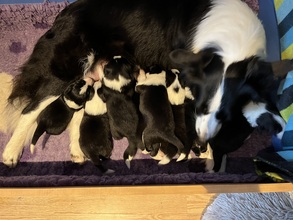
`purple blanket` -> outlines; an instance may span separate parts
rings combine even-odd
[[[113,175],[109,176],[105,175],[101,175],[100,171],[89,162],[82,165],[73,164],[70,160],[69,143],[68,135],[66,132],[58,136],[50,136],[44,147],[43,144],[43,137],[39,140],[34,155],[30,154],[28,146],[25,148],[20,162],[16,168],[10,169],[0,163],[0,186],[47,186],[120,185],[157,184],[181,184],[204,183],[228,183],[255,182],[266,181],[256,174],[252,160],[258,151],[270,145],[271,145],[270,137],[266,134],[255,131],[242,147],[237,151],[229,155],[226,173],[209,174],[204,172],[203,160],[194,157],[190,162],[178,163],[171,161],[168,165],[158,166],[156,161],[145,155],[138,153],[132,162],[131,169],[127,168],[122,159],[122,155],[127,144],[127,139],[115,141],[114,151],[110,160],[106,162],[108,167],[116,171]],[[0,72],[5,72],[15,75],[19,73],[19,67],[26,61],[39,37],[50,27],[56,16],[68,3],[45,3],[43,4],[11,5],[0,5]],[[6,134],[0,133],[0,156],[9,138]],[[256,12],[258,8],[257,0],[248,0],[246,1]]]

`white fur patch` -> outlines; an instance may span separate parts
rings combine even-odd
[[[64,97],[64,100],[67,106],[72,109],[79,109],[83,107],[82,105],[79,105],[74,102],[74,101],[67,99]]]
[[[282,131],[277,134],[277,136],[280,140],[282,138],[286,124],[282,117],[281,117],[270,112],[266,109],[266,104],[264,103],[260,103],[250,102],[242,109],[243,114],[252,127],[256,127],[258,126],[256,120],[264,113],[270,113],[273,117],[282,127]]]
[[[260,103],[250,102],[242,109],[243,114],[252,127],[257,127],[257,125],[256,121],[261,114],[268,112],[264,103]]]
[[[196,130],[200,139],[203,141],[206,141],[215,136],[219,130],[220,130],[221,126],[220,122],[216,119],[216,113],[219,108],[221,104],[222,95],[223,95],[224,82],[222,79],[222,81],[216,92],[214,96],[210,101],[208,108],[209,108],[209,113],[204,115],[196,115]]]
[[[79,140],[80,136],[80,125],[83,117],[84,111],[84,109],[78,110],[80,111],[75,112],[67,128],[68,128],[70,140],[70,148],[71,158],[72,162],[77,163],[84,163],[86,159],[86,158],[80,148]]]
[[[196,121],[195,128],[198,136],[201,141],[206,141],[215,136],[220,129],[221,128],[221,124],[216,118],[216,112],[215,112],[205,115],[196,116]]]
[[[90,52],[84,62],[83,67],[84,71],[83,72],[85,77],[88,73],[89,73],[91,68],[94,63],[95,59],[95,55],[94,52]]]
[[[213,6],[204,19],[200,23],[194,36],[192,48],[195,53],[206,47],[216,46],[222,50],[219,53],[223,58],[225,65],[225,70],[231,62],[239,61],[251,56],[256,55],[265,59],[266,53],[266,42],[264,29],[260,21],[252,10],[248,6],[247,4],[239,0],[213,0],[212,2]]]
[[[34,132],[36,128],[36,122],[37,118],[42,111],[50,104],[58,98],[58,96],[50,96],[41,102],[36,109],[26,114],[21,115],[17,125],[11,138],[7,144],[2,155],[4,164],[10,167],[15,167],[22,153],[23,147],[30,142]]]
[[[95,58],[95,53],[91,51],[85,60],[83,66],[83,73],[85,78],[89,77],[95,81],[101,80],[104,74],[103,72],[104,66],[107,62],[103,60],[100,60],[96,61]]]
[[[215,172],[213,171],[214,163],[213,155],[213,151],[209,143],[207,146],[207,149],[205,153],[201,153],[199,157],[200,158],[206,159],[205,164],[205,168],[206,172],[211,173]]]
[[[164,155],[162,159],[159,161],[158,165],[164,165],[168,164],[171,160],[167,155]]]
[[[89,85],[87,81],[85,79],[84,81],[86,82],[85,85],[80,88],[80,92],[79,93],[80,95],[85,94],[87,90]]]
[[[103,84],[107,87],[116,91],[121,92],[123,86],[124,86],[128,85],[131,81],[130,79],[126,79],[126,78],[120,75],[119,76],[118,80],[114,79],[115,80],[110,80],[105,77],[103,77]]]
[[[194,100],[194,96],[193,96],[191,91],[189,87],[185,87],[185,97],[191,100]]]
[[[180,105],[184,103],[186,95],[186,93],[185,89],[183,89],[179,81],[178,76],[179,75],[175,74],[176,77],[173,83],[168,87],[167,88],[168,97],[169,101],[172,105]],[[178,91],[177,92],[173,89],[178,89]]]
[[[15,100],[13,104],[8,103],[7,99],[11,93],[12,89],[13,81],[13,76],[9,74],[5,73],[0,73],[0,79],[1,77],[0,84],[0,132],[9,133],[13,131],[17,124],[19,119],[24,105],[23,105],[17,100],[16,102]],[[27,103],[22,103],[25,104]]]
[[[96,116],[97,115],[101,115],[107,112],[106,103],[105,104],[99,96],[98,97],[97,91],[102,85],[101,81],[96,81],[93,86],[95,91],[95,93],[91,100],[87,101],[85,105],[85,111],[87,114]]]
[[[140,85],[157,86],[162,85],[166,87],[166,72],[164,71],[160,72],[162,73],[153,74],[147,73],[146,72],[145,77],[138,78],[137,86]]]

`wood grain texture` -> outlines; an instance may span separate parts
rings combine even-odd
[[[219,193],[248,192],[284,192],[293,190],[293,184],[215,184],[195,185],[149,186],[93,187],[77,187],[55,188],[0,188],[0,209],[1,219],[28,219],[32,220],[41,219],[100,219],[104,220],[121,219],[125,219],[146,220],[151,219],[162,220],[166,219],[171,220],[177,220],[200,219],[205,209]]]

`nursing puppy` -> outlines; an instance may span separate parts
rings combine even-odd
[[[189,154],[194,140],[194,136],[189,133],[190,129],[194,131],[194,123],[192,124],[188,123],[187,120],[192,120],[188,114],[189,109],[186,108],[187,103],[194,100],[194,98],[189,88],[184,86],[180,82],[179,77],[180,73],[177,69],[166,70],[166,85],[168,97],[172,109],[175,126],[175,135],[177,136],[184,146],[184,148],[182,151],[181,157],[176,160],[179,161],[187,159]],[[160,164],[168,163],[177,153],[177,149],[174,145],[168,144],[162,144],[160,148],[163,153],[165,154],[164,158],[160,162]],[[191,127],[187,128],[188,125],[191,125]]]
[[[109,122],[106,105],[99,96],[99,90],[102,86],[101,81],[96,81],[90,91],[89,100],[85,104],[84,110],[84,114],[80,126],[80,135],[79,139],[80,147],[86,157],[90,159],[93,163],[96,166],[104,173],[108,174],[114,171],[106,168],[102,165],[102,160],[110,158],[113,148],[113,141],[110,129]]]
[[[170,144],[176,147],[175,153],[183,153],[184,146],[175,134],[175,125],[172,108],[168,98],[168,95],[166,87],[166,72],[162,70],[159,66],[156,66],[151,68],[149,72],[145,74],[141,72],[137,79],[137,83],[135,89],[140,95],[139,109],[143,116],[146,126],[143,131],[142,135],[142,139],[147,151],[151,151],[151,155],[156,155],[159,149],[156,148],[160,145],[154,145],[160,143],[168,148]],[[169,162],[172,155],[166,155],[158,164],[165,164]],[[168,153],[173,154],[172,150]],[[185,158],[185,155],[182,157]]]
[[[37,127],[32,138],[30,149],[32,154],[34,151],[34,147],[37,141],[41,135],[45,132],[48,134],[57,135],[61,134],[67,127],[72,118],[74,113],[84,107],[84,105],[88,97],[88,85],[86,81],[81,79],[74,82],[67,87],[61,96],[57,97],[57,99],[47,106],[40,114],[37,118]]]
[[[124,153],[123,157],[128,167],[130,167],[130,162],[135,155],[138,149],[144,150],[144,148],[141,139],[140,118],[138,108],[135,104],[134,99],[134,85],[135,87],[134,75],[137,75],[139,70],[137,66],[121,56],[116,56],[106,64],[104,68],[104,75],[102,78],[102,84],[101,97],[106,104],[110,127],[113,138],[117,140],[126,137],[129,143],[127,148]]]
[[[52,27],[38,41],[29,59],[23,66],[20,74],[14,81],[12,92],[10,95],[8,108],[13,110],[15,106],[22,112],[21,116],[16,115],[12,121],[16,122],[7,130],[13,130],[13,134],[6,146],[3,153],[3,162],[8,166],[13,167],[17,164],[24,146],[32,135],[30,128],[41,111],[52,101],[48,97],[60,95],[65,87],[73,81],[82,77],[84,71],[81,60],[88,55],[91,50],[97,51],[99,61],[114,56],[117,46],[122,47],[125,52],[135,59],[135,62],[143,68],[159,64],[165,69],[170,69],[174,67],[168,56],[172,50],[180,48],[196,53],[211,47],[217,48],[217,55],[222,56],[225,64],[224,72],[219,72],[220,76],[224,75],[226,67],[232,63],[253,56],[265,58],[265,34],[261,23],[256,16],[246,4],[239,0],[185,0],[181,1],[171,0],[143,0],[122,2],[118,0],[79,0],[71,4],[58,15]],[[219,129],[221,123],[214,117],[221,103],[223,78],[217,81],[210,81],[211,87],[215,88],[212,93],[207,93],[202,86],[197,98],[202,100],[201,95],[208,94],[209,99],[206,114],[197,114],[196,128],[201,140],[205,141],[214,136]],[[82,152],[74,147],[70,150],[75,158],[83,158]],[[96,74],[92,74],[92,78],[96,78]]]

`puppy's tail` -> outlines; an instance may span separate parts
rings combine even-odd
[[[149,132],[145,130],[143,133],[144,133],[143,138],[143,142],[145,145],[146,146],[150,146],[157,143],[164,143],[162,142],[168,143],[175,146],[178,150],[179,155],[180,154],[184,148],[184,146],[180,140],[176,137],[174,133],[163,134],[159,132]]]

